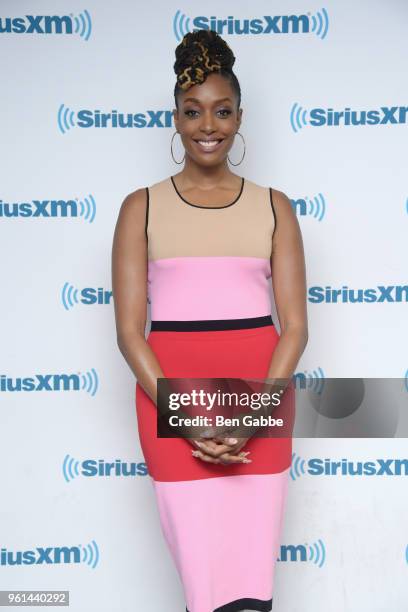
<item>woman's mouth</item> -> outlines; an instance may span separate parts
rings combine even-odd
[[[212,152],[219,148],[219,147],[223,141],[223,139],[212,139],[210,140],[194,140],[195,144],[196,143],[200,150],[206,153]]]

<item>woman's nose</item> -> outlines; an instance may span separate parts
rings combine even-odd
[[[211,132],[215,129],[213,113],[209,112],[203,114],[202,119],[201,129],[206,132]]]

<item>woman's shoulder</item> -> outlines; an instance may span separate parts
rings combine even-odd
[[[250,187],[259,191],[267,191],[272,207],[276,205],[279,209],[283,209],[284,213],[286,211],[292,210],[292,205],[290,200],[287,194],[283,191],[277,188],[267,184],[261,184],[245,177],[245,181]]]
[[[273,207],[278,210],[283,211],[284,214],[289,215],[293,214],[293,209],[291,201],[287,194],[283,191],[278,189],[275,187],[270,187],[271,197]]]
[[[149,200],[150,192],[154,191],[168,184],[169,179],[170,181],[170,176],[165,177],[156,181],[147,183],[143,186],[137,188],[127,194],[123,198],[123,204],[127,207],[133,207],[136,205],[148,204]]]
[[[122,199],[121,209],[132,211],[135,209],[139,209],[146,206],[148,198],[148,191],[147,187],[140,187],[126,194]]]
[[[275,221],[275,231],[274,235],[276,240],[279,232],[286,240],[291,234],[300,234],[300,228],[296,213],[291,200],[285,191],[271,186],[266,186],[269,192],[269,198]]]

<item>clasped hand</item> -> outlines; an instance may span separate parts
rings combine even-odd
[[[250,438],[233,438],[221,435],[215,435],[211,437],[187,438],[190,442],[197,450],[191,452],[194,456],[208,463],[223,464],[228,465],[234,463],[250,463],[251,460],[246,458],[250,451],[240,452]]]

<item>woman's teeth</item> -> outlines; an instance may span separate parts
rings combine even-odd
[[[221,142],[220,140],[206,141],[199,141],[201,140],[197,141],[200,145],[206,147],[206,148],[210,148],[214,147]]]

